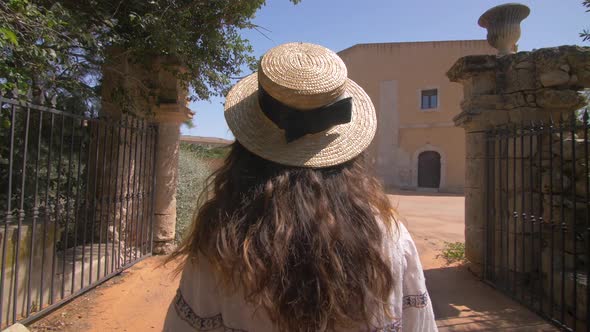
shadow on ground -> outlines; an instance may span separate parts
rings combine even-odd
[[[455,266],[451,267],[443,267],[426,270],[425,275],[432,302],[440,331],[559,331],[542,320],[532,312],[520,306],[506,296],[479,280],[463,266]]]

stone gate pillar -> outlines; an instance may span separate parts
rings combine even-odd
[[[156,153],[155,167],[156,177],[156,184],[155,191],[153,252],[155,254],[169,254],[174,248],[176,217],[176,193],[178,177],[178,168],[180,127],[182,123],[190,119],[192,114],[188,108],[182,103],[176,103],[174,104],[164,104],[154,107],[155,122],[158,122],[158,129]]]
[[[486,131],[493,126],[492,119],[499,123],[507,121],[505,111],[490,112],[494,105],[478,105],[479,97],[493,96],[496,90],[495,81],[496,55],[482,55],[480,56],[470,56],[459,59],[447,74],[451,81],[463,83],[464,90],[464,99],[461,106],[464,111],[454,118],[455,124],[464,128],[466,137],[465,184],[464,190],[465,196],[465,245],[466,257],[472,264],[472,268],[476,274],[480,275],[483,262],[484,247],[486,206],[485,194],[485,178],[484,173],[486,161]]]
[[[132,61],[123,49],[108,49],[108,60],[103,69],[103,113],[119,119],[123,111],[157,124],[158,128],[155,167],[156,178],[153,232],[153,254],[166,254],[171,252],[174,247],[176,216],[176,190],[178,174],[178,161],[180,130],[181,124],[191,119],[193,114],[187,106],[188,87],[180,81],[177,74],[182,73],[184,69],[179,60],[171,56],[159,56],[137,63]],[[121,176],[119,183],[125,183],[125,177]],[[135,165],[135,160],[130,160],[129,165]],[[128,158],[133,158],[132,152]],[[119,91],[123,88],[124,94]]]
[[[193,113],[187,106],[187,97],[188,89],[177,77],[176,72],[185,70],[174,58],[159,58],[155,65],[158,85],[158,103],[152,107],[155,122],[158,124],[158,132],[156,154],[156,178],[153,235],[153,254],[166,254],[171,253],[175,246],[176,208],[176,194],[178,178],[178,168],[180,129],[181,124],[193,118]]]
[[[517,125],[523,123],[548,123],[553,119],[558,119],[560,115],[567,119],[573,112],[586,104],[586,100],[577,91],[590,86],[590,49],[574,46],[560,46],[562,47],[541,49],[530,52],[521,52],[498,57],[494,55],[477,55],[460,58],[446,74],[452,82],[462,83],[464,90],[464,99],[461,103],[462,112],[454,118],[455,125],[465,129],[466,137],[465,212],[465,243],[466,257],[470,262],[472,271],[480,277],[482,274],[486,247],[485,234],[485,226],[487,211],[493,207],[488,205],[486,174],[486,131],[499,126]]]

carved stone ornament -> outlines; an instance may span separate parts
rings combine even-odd
[[[479,18],[478,23],[480,26],[488,30],[487,37],[488,43],[493,47],[497,49],[499,56],[509,54],[515,53],[516,49],[516,42],[519,40],[521,33],[520,23],[529,15],[530,11],[529,7],[516,3],[509,3],[490,8]]]

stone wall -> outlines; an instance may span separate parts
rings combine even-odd
[[[585,105],[585,99],[577,92],[590,84],[590,49],[573,46],[542,49],[531,52],[521,52],[501,57],[490,55],[477,55],[460,58],[446,74],[451,81],[462,83],[464,90],[464,99],[461,103],[462,112],[454,118],[455,125],[465,128],[466,138],[466,253],[476,270],[481,271],[484,250],[483,245],[484,214],[486,203],[484,198],[485,178],[486,131],[498,126],[517,125],[523,123],[540,122],[549,123],[550,119],[568,118],[572,111]]]
[[[588,156],[585,151],[587,145],[575,111],[586,105],[586,101],[579,91],[590,86],[590,48],[563,46],[513,54],[500,57],[486,55],[461,57],[447,73],[450,81],[462,83],[464,90],[464,99],[461,103],[462,112],[454,119],[456,125],[464,128],[466,136],[465,216],[466,253],[472,272],[496,283],[518,298],[522,294],[524,301],[553,316],[555,312],[565,311],[564,322],[573,327],[573,314],[577,309],[578,327],[585,325],[587,302],[586,298],[588,227],[587,212],[590,208],[586,193]]]
[[[54,280],[54,294],[58,299],[61,281],[57,282],[57,274],[51,273],[54,261],[54,241],[60,237],[60,230],[57,228],[57,237],[52,224],[56,221],[41,213],[41,219],[37,220],[34,227],[28,218],[22,226],[18,236],[18,225],[9,226],[0,228],[0,239],[6,239],[6,253],[1,252],[5,246],[0,246],[0,257],[5,256],[6,260],[3,273],[5,278],[2,302],[3,317],[11,317],[14,309],[14,303],[17,303],[16,312],[18,316],[26,316],[27,303],[31,303],[32,312],[38,311],[41,307],[45,307],[51,302],[50,291],[51,281]],[[60,269],[59,261],[61,257],[57,255],[55,265]],[[18,263],[16,257],[16,252],[17,244],[19,248]],[[39,303],[39,296],[42,291],[43,303]],[[34,230],[35,240],[31,246],[31,239]],[[29,284],[31,292],[31,300],[27,302],[29,294]],[[43,281],[44,287],[40,288]],[[17,241],[19,235],[21,239]]]

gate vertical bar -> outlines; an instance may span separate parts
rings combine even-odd
[[[143,237],[144,245],[141,252],[145,255],[147,254],[151,254],[151,252],[148,253],[149,247],[150,222],[151,216],[150,211],[151,213],[152,198],[151,200],[153,170],[152,170],[154,155],[154,148],[153,144],[154,140],[153,127],[150,123],[146,123],[147,127],[148,142],[147,147],[149,157],[146,166],[146,178],[145,182],[146,186],[146,192],[145,223],[144,228],[145,228]]]
[[[531,246],[530,245],[531,261],[531,270],[527,270],[528,273],[532,275],[534,271],[534,269],[538,267],[537,262],[535,247],[535,228],[537,223],[535,214],[534,209],[534,182],[533,178],[534,174],[534,169],[533,165],[534,161],[533,152],[533,141],[535,137],[535,126],[532,122],[529,129],[529,163],[528,167],[529,179],[529,200],[530,198],[528,214],[530,219],[530,227],[529,225],[530,232],[529,234]],[[529,299],[531,305],[534,305],[534,300],[535,296],[534,292],[531,292],[534,286],[535,282],[534,277],[530,277],[531,281],[533,284],[529,286],[529,294],[531,294]]]
[[[129,242],[130,246],[129,257],[129,263],[134,260],[135,245],[134,232],[136,228],[137,224],[136,196],[137,191],[136,190],[137,180],[136,182],[137,175],[137,171],[140,166],[140,161],[138,156],[140,128],[139,124],[139,120],[136,116],[133,120],[134,125],[133,162],[133,168],[131,188],[131,195],[130,193],[131,201],[131,222],[129,232]]]
[[[143,138],[144,127],[143,126],[143,120],[138,120],[138,145],[137,150],[139,150],[139,167],[136,167],[137,187],[135,195],[136,217],[137,221],[135,226],[134,233],[134,260],[137,260],[138,256],[139,238],[139,231],[141,220],[140,208],[141,206],[141,177],[143,166],[144,168],[143,161],[144,156],[143,153],[143,147],[145,144]]]
[[[555,132],[554,123],[553,119],[551,116],[549,127],[549,175],[549,221],[551,238],[550,241],[550,276],[549,274],[550,279],[549,304],[551,318],[555,316],[554,289],[555,279],[554,281],[555,267],[554,263],[555,249],[555,237],[556,225],[553,214],[553,179],[554,175],[553,164],[554,157],[553,156],[553,136]]]
[[[572,172],[571,187],[571,197],[573,204],[572,213],[573,215],[571,228],[573,248],[573,287],[572,291],[573,305],[573,310],[572,314],[573,318],[573,329],[575,332],[577,325],[577,275],[578,271],[577,258],[577,224],[576,226],[577,218],[576,219],[577,202],[575,181],[576,173],[576,120],[577,120],[575,111],[573,111],[571,115],[571,137],[572,159],[571,168]],[[565,166],[563,170],[565,172]]]
[[[517,287],[516,283],[517,271],[517,232],[518,218],[519,216],[517,210],[517,197],[516,174],[517,170],[516,155],[517,154],[516,147],[517,133],[517,129],[515,126],[513,129],[513,153],[512,157],[513,161],[513,204],[512,208],[513,212],[513,260],[512,265],[513,263],[512,279],[513,293],[516,297],[517,293]]]
[[[38,124],[38,131],[37,150],[35,162],[35,174],[38,175],[34,177],[34,194],[33,209],[32,230],[29,251],[30,253],[28,270],[30,274],[27,280],[27,293],[26,316],[28,316],[31,312],[31,292],[32,282],[33,260],[35,253],[35,246],[37,222],[39,215],[38,197],[39,169],[40,159],[41,155],[42,133],[43,125],[42,127],[43,116],[43,112],[39,111]],[[42,289],[40,289],[41,293]]]
[[[68,237],[68,229],[70,213],[70,199],[72,195],[71,188],[72,166],[73,161],[72,158],[74,146],[75,121],[71,117],[71,129],[69,146],[68,168],[66,190],[66,202],[65,211],[66,209],[64,232],[64,243],[62,255],[62,266],[61,299],[65,298],[66,265],[67,261]]]
[[[100,122],[104,122],[104,137],[102,153],[102,170],[100,182],[101,183],[100,188],[99,196],[100,201],[99,218],[98,238],[97,265],[97,280],[101,280],[101,271],[102,241],[103,241],[102,237],[103,219],[105,207],[105,180],[109,181],[105,173],[106,173],[106,164],[107,160],[106,155],[107,148],[108,130],[109,126],[105,119]]]
[[[153,150],[152,175],[151,205],[150,220],[149,231],[150,229],[150,253],[154,252],[153,251],[153,238],[154,234],[153,227],[154,222],[155,200],[155,190],[157,182],[156,163],[157,158],[158,138],[159,131],[157,126],[154,123],[153,128],[154,137],[153,144]]]
[[[123,219],[124,217],[123,208],[125,201],[125,192],[123,188],[125,187],[125,180],[124,182],[126,168],[125,165],[125,161],[127,154],[126,152],[127,148],[127,125],[126,116],[122,114],[121,121],[121,125],[124,129],[123,140],[123,156],[121,168],[121,184],[119,190],[119,206],[120,210],[119,225],[119,237],[117,255],[117,268],[121,267],[121,243],[122,241],[124,246],[124,230]]]
[[[539,294],[539,307],[541,312],[544,312],[544,304],[543,306],[545,291],[543,281],[543,250],[544,246],[543,241],[543,234],[545,223],[543,216],[543,191],[542,187],[543,153],[543,138],[545,126],[543,122],[540,122],[538,130],[538,139],[537,143],[538,159],[538,199],[538,222],[539,244],[539,258],[538,260],[539,264],[538,271],[540,275],[538,286],[536,290],[537,294]]]
[[[146,212],[146,206],[148,205],[147,194],[148,185],[147,170],[149,163],[150,159],[148,154],[149,138],[149,127],[147,121],[144,120],[143,127],[144,125],[144,164],[142,168],[142,185],[141,197],[142,206],[141,204],[142,213],[142,217],[140,233],[140,255],[144,257],[144,248],[145,242],[144,231],[146,227],[146,218],[149,216]]]
[[[520,298],[523,303],[525,299],[524,284],[524,273],[526,264],[525,259],[525,227],[527,216],[525,212],[525,190],[524,155],[524,124],[521,122],[519,135],[520,139],[520,178],[521,182],[520,195],[520,200],[521,230],[522,234],[521,239],[521,253],[520,251],[522,265],[520,270],[521,272],[517,274],[520,291]]]
[[[90,179],[91,171],[92,143],[92,132],[93,122],[89,122],[86,119],[85,126],[87,134],[87,144],[86,142],[87,155],[86,170],[86,182],[84,200],[84,211],[82,237],[82,252],[81,275],[81,282],[80,289],[84,289],[85,263],[85,259],[87,239],[87,235],[88,229],[87,229],[90,200]]]
[[[0,274],[0,326],[3,321],[4,310],[3,303],[5,298],[4,291],[6,264],[7,247],[9,224],[11,223],[13,218],[12,213],[12,174],[14,159],[14,146],[15,124],[15,108],[13,105],[10,112],[11,121],[10,132],[9,162],[8,173],[7,204],[5,217],[3,245],[2,258],[2,270]],[[7,311],[6,319],[9,326],[9,316]]]
[[[503,177],[504,173],[502,168],[503,164],[503,133],[500,129],[497,134],[498,144],[498,153],[496,157],[498,165],[498,211],[500,232],[499,233],[500,238],[499,249],[500,252],[499,257],[499,277],[497,281],[501,288],[502,286],[503,288],[505,280],[504,279],[505,275],[504,258],[505,253],[504,244],[504,211],[503,186],[504,182]]]
[[[567,227],[564,216],[564,194],[565,190],[563,169],[564,165],[563,151],[564,153],[563,145],[563,141],[564,121],[560,113],[559,122],[559,133],[560,165],[561,170],[560,173],[560,212],[561,234],[561,274],[560,283],[561,281],[560,294],[561,297],[560,302],[560,321],[564,323],[565,313],[565,247],[566,235],[565,235]]]
[[[112,255],[111,264],[111,272],[114,272],[116,270],[115,261],[115,257],[116,253],[115,248],[115,242],[120,242],[120,234],[117,230],[117,218],[120,222],[120,217],[121,216],[117,217],[117,204],[119,200],[119,197],[117,197],[119,177],[120,146],[121,144],[121,124],[119,123],[117,127],[117,141],[115,168],[115,186],[113,192],[113,229],[112,233],[113,235],[113,239],[111,249],[111,257]]]
[[[490,269],[488,265],[490,260],[491,251],[489,238],[491,232],[490,230],[492,222],[492,214],[490,210],[490,205],[491,195],[490,193],[492,185],[490,179],[490,155],[491,153],[490,142],[493,138],[493,133],[489,132],[485,132],[485,152],[484,156],[485,160],[484,175],[485,192],[484,190],[486,208],[484,234],[484,242],[483,269],[483,275],[486,280],[492,280],[490,273]]]
[[[484,174],[486,181],[486,187],[485,191],[486,199],[487,220],[485,242],[486,252],[484,256],[484,274],[488,280],[495,280],[495,256],[496,252],[495,234],[496,214],[495,197],[496,193],[495,186],[495,170],[494,166],[496,153],[495,138],[496,140],[496,131],[487,132],[485,137],[486,141],[486,160]]]
[[[97,176],[98,172],[98,167],[100,151],[100,143],[101,121],[96,119],[96,143],[94,157],[94,167],[93,189],[92,200],[92,207],[91,228],[90,241],[91,239],[90,248],[90,253],[89,276],[89,284],[92,284],[93,270],[94,262],[93,258],[94,254],[95,224],[96,218],[96,203],[99,198],[97,195],[98,180]]]
[[[505,211],[504,216],[506,227],[506,257],[504,267],[504,276],[505,280],[504,287],[507,292],[510,288],[510,219],[511,221],[510,212],[510,157],[510,132],[507,128],[504,130],[504,134],[506,137],[506,144],[504,150],[504,154],[506,170],[506,198],[504,201]]]
[[[63,149],[63,145],[64,131],[65,121],[63,113],[61,116],[60,137],[60,143],[58,161],[58,165],[56,169],[57,176],[57,180],[55,200],[55,210],[54,214],[55,218],[53,228],[53,246],[52,250],[53,254],[51,278],[51,287],[50,294],[51,304],[55,304],[55,296],[54,292],[55,282],[56,265],[57,257],[57,245],[58,229],[58,225],[60,206],[60,198],[61,172]]]
[[[152,208],[154,205],[152,201],[152,198],[154,190],[154,186],[153,177],[156,176],[155,170],[156,148],[156,132],[154,124],[150,123],[150,155],[151,155],[149,172],[149,197],[150,205],[148,211],[148,217],[146,229],[147,229],[146,240],[146,246],[147,244],[146,252],[152,253],[151,242],[150,238],[152,231],[151,222],[153,211],[152,213]]]
[[[129,188],[128,194],[129,200],[129,207],[128,216],[129,216],[127,232],[128,244],[128,248],[126,252],[127,256],[127,264],[130,264],[132,260],[133,244],[133,228],[135,224],[134,201],[135,187],[135,183],[134,181],[138,165],[137,152],[137,129],[138,131],[137,118],[132,116],[130,123],[131,127],[130,144],[131,149],[130,152],[131,153],[130,158],[131,163],[130,170],[130,178],[128,186]]]
[[[107,211],[106,216],[105,239],[105,243],[104,258],[105,256],[104,266],[103,277],[106,277],[109,273],[108,269],[109,263],[109,256],[108,252],[109,244],[109,230],[111,215],[111,206],[114,199],[111,195],[112,192],[111,187],[112,182],[113,162],[114,158],[112,156],[114,149],[113,150],[115,127],[113,122],[109,122],[110,132],[110,144],[108,150],[109,157],[107,170],[108,170],[107,182],[106,193],[106,209]],[[114,224],[114,217],[113,222]]]
[[[76,263],[78,232],[79,210],[81,185],[80,176],[81,178],[82,160],[82,153],[84,140],[82,135],[79,140],[77,166],[76,189],[76,194],[74,212],[74,228],[73,232],[74,236],[73,238],[74,242],[72,253],[72,262],[71,281],[71,285],[70,294],[73,294],[75,290],[75,281]],[[80,120],[80,129],[83,128],[84,120]],[[85,263],[82,259],[82,265]],[[83,279],[83,276],[80,277]]]
[[[590,303],[587,302],[590,300],[590,262],[587,261],[590,260],[590,207],[586,203],[585,208],[586,246],[586,328],[587,332],[590,332]],[[588,109],[586,108],[583,113],[582,120],[583,121],[582,125],[584,144],[584,163],[585,169],[583,174],[585,181],[585,202],[590,202],[590,166],[589,168],[590,159],[588,145],[589,144],[588,131],[590,130]]]
[[[127,125],[129,128],[129,150],[127,182],[127,190],[125,196],[126,200],[125,227],[124,231],[125,235],[124,250],[124,258],[123,262],[124,266],[127,265],[127,253],[129,250],[129,227],[130,229],[129,220],[130,211],[129,206],[130,192],[132,164],[131,155],[133,147],[133,126],[132,122],[129,118],[129,116],[126,116],[127,120]]]
[[[142,177],[141,204],[141,209],[142,213],[140,232],[140,256],[144,257],[144,244],[145,240],[144,235],[144,231],[146,222],[146,218],[149,215],[146,213],[147,199],[146,200],[147,195],[146,192],[148,188],[147,169],[146,165],[149,164],[150,159],[148,154],[149,138],[149,127],[144,119],[143,125],[144,129],[144,142],[143,146],[144,150],[144,164],[142,168]]]
[[[30,108],[26,107],[26,114],[24,140],[22,160],[20,195],[17,225],[17,237],[15,251],[14,287],[13,302],[13,323],[17,321],[18,298],[19,282],[19,269],[20,245],[22,234],[23,221],[25,216],[24,203],[25,196],[26,172],[27,160],[30,117]]]
[[[44,203],[43,233],[42,246],[41,270],[40,287],[40,299],[39,308],[42,309],[44,304],[44,292],[45,288],[44,281],[44,273],[46,253],[46,247],[48,224],[50,216],[49,201],[49,196],[51,173],[51,161],[53,141],[54,123],[54,115],[52,112],[50,115],[50,121],[49,140],[47,156],[47,175],[45,192]]]
[[[135,245],[134,232],[137,226],[137,217],[136,204],[136,199],[137,189],[136,191],[137,179],[138,167],[140,167],[140,161],[138,157],[138,150],[140,150],[139,143],[140,128],[139,123],[139,119],[135,117],[134,122],[135,141],[134,144],[134,157],[133,178],[131,200],[131,211],[132,221],[130,229],[130,240],[131,250],[129,253],[129,260],[132,261],[134,260],[136,250]]]

